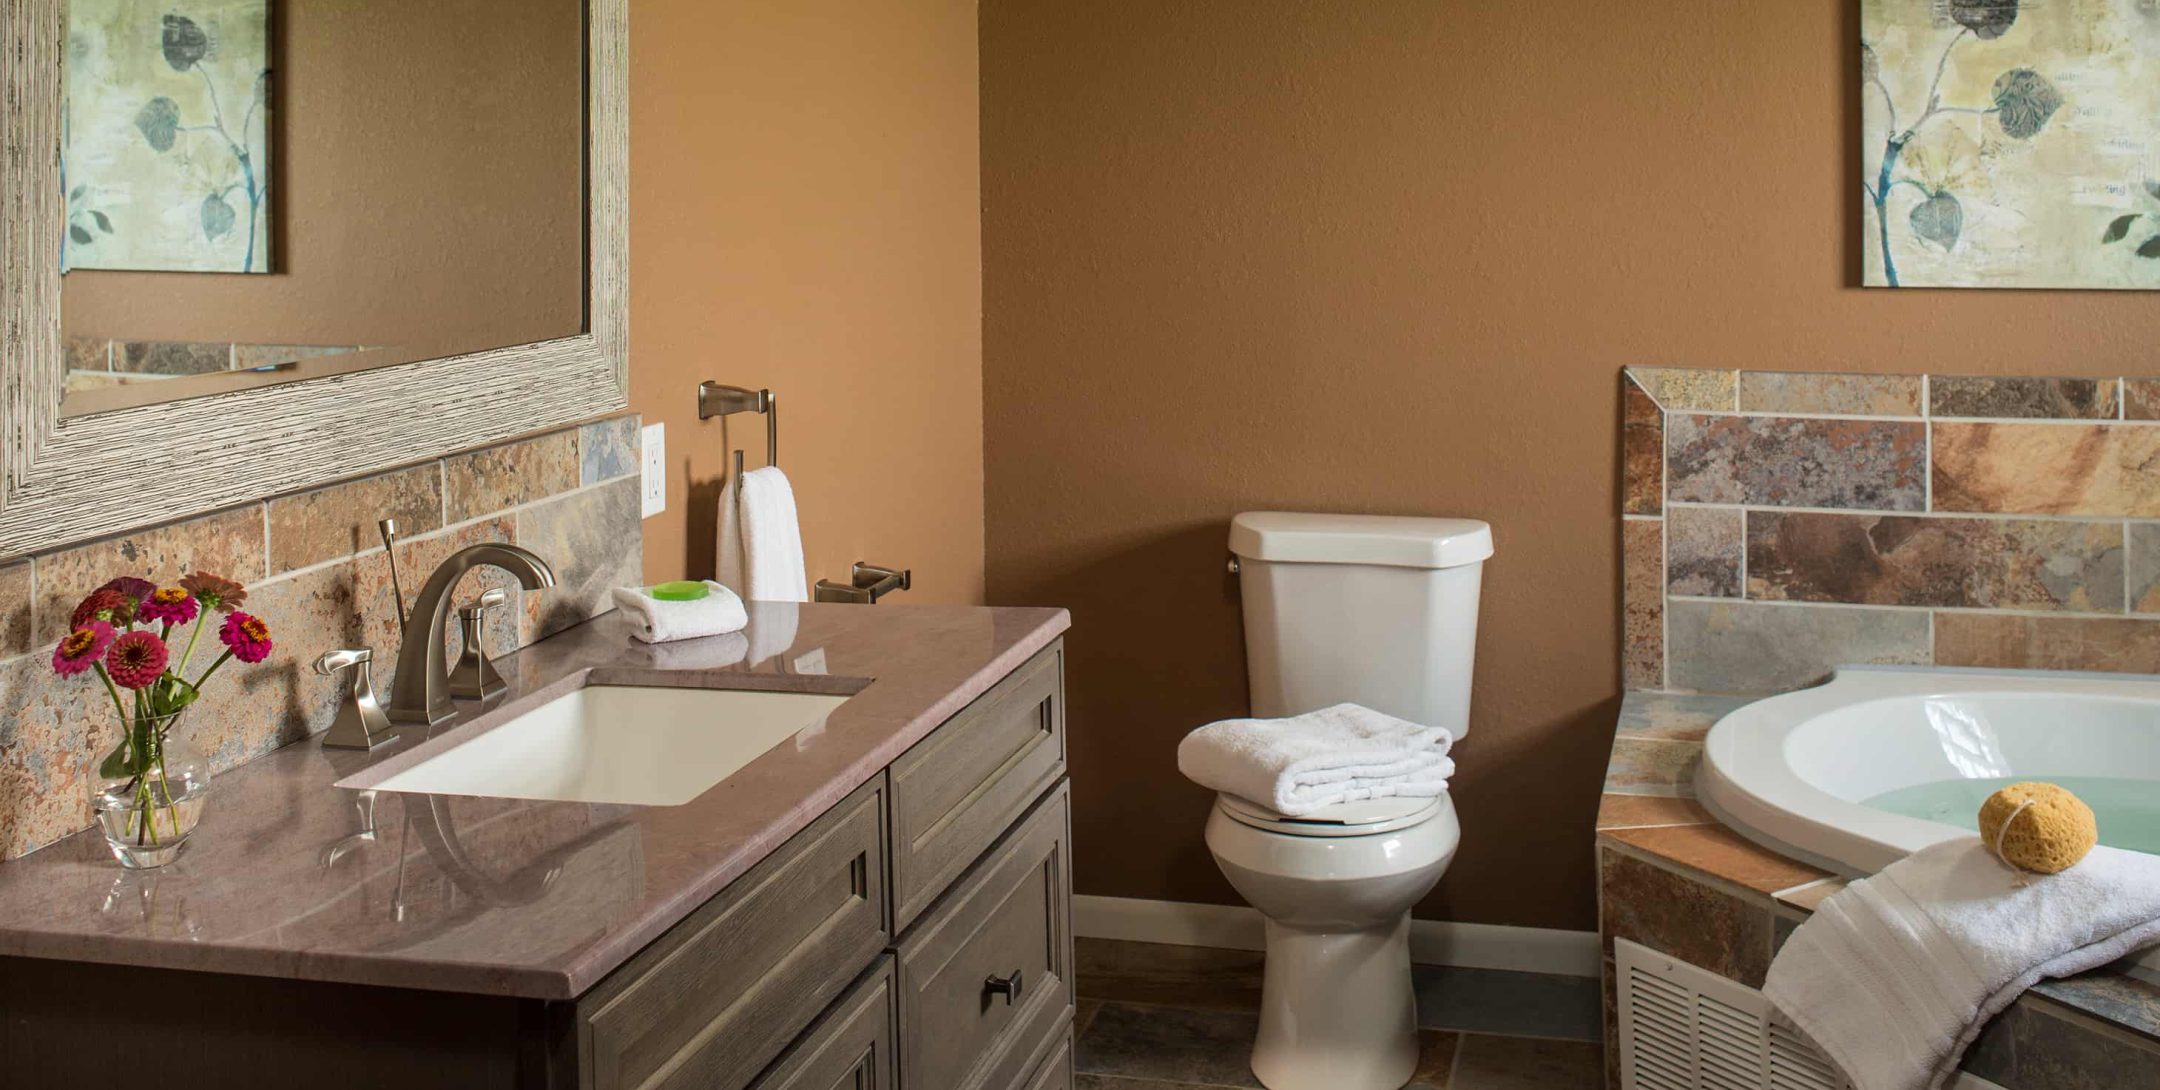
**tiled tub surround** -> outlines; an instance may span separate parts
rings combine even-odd
[[[638,581],[643,561],[637,480],[638,418],[623,416],[213,513],[199,518],[0,564],[0,860],[21,856],[91,825],[86,782],[96,761],[116,741],[116,715],[100,687],[52,675],[48,656],[81,596],[115,574],[141,574],[167,582],[200,567],[249,583],[247,609],[270,623],[277,648],[258,666],[229,666],[181,727],[222,772],[327,728],[336,709],[340,687],[310,669],[314,657],[331,648],[371,646],[379,685],[390,682],[401,637],[376,520],[394,516],[401,531],[398,562],[408,601],[434,566],[458,548],[484,541],[514,542],[533,549],[556,568],[558,587],[527,596],[504,574],[485,568],[469,576],[458,601],[502,585],[512,597],[490,624],[490,652],[501,655],[604,610],[608,588]]]
[[[1651,368],[1628,370],[1623,381],[1624,676],[1627,688],[1703,692],[1770,692],[1811,684],[1840,663],[1857,662],[2160,672],[2160,379],[2079,379],[1789,373]]]
[[[1753,987],[1760,987],[1777,947],[1820,902],[1842,886],[1839,879],[1760,847],[1725,828],[1694,800],[1693,778],[1706,732],[1719,717],[1754,698],[1631,691],[1624,700],[1597,822],[1601,925],[1608,990],[1612,979],[1612,940],[1622,937]],[[1964,1069],[2013,1090],[2160,1090],[2160,987],[2109,968],[2038,985],[1990,1025],[1965,1059]],[[1616,1068],[1608,1064],[1608,1076],[1617,1088]],[[1608,1043],[1612,1009],[1608,992]]]
[[[1070,622],[1063,609],[920,605],[897,609],[759,602],[744,633],[651,647],[631,639],[629,622],[612,613],[499,660],[510,692],[481,711],[461,700],[460,737],[479,734],[588,683],[853,694],[821,724],[773,747],[685,805],[645,806],[378,794],[369,838],[356,792],[333,786],[349,776],[393,773],[426,756],[406,743],[369,753],[291,745],[230,773],[181,862],[161,872],[122,872],[92,830],[0,867],[0,955],[539,999],[579,996],[1060,636]]]

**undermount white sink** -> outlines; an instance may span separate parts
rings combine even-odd
[[[588,686],[556,699],[368,787],[379,791],[660,806],[685,804],[782,742],[818,725],[848,697],[833,695],[662,687]]]

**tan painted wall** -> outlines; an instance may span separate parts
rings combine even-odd
[[[811,575],[843,580],[856,559],[914,567],[916,587],[893,602],[979,602],[982,592],[981,288],[975,3],[970,0],[638,0],[632,16],[633,408],[667,426],[669,512],[646,523],[646,572],[652,579],[711,574],[714,501],[729,449],[720,421],[697,421],[694,390],[700,378],[773,389],[781,396],[781,460],[797,490]],[[763,463],[762,420],[740,415],[727,424],[753,466]]]
[[[67,275],[62,318],[70,335],[115,339],[410,347],[390,363],[569,335],[583,329],[583,5],[573,0],[370,0],[368,4],[294,3],[276,7],[271,145],[274,275],[80,271]]]
[[[1463,514],[1492,521],[1500,550],[1487,572],[1473,734],[1459,749],[1462,852],[1421,916],[1578,929],[1593,926],[1591,826],[1618,693],[1617,370],[1629,362],[1776,369],[2098,374],[2151,372],[2160,301],[2141,293],[1861,292],[1858,279],[1857,5],[1684,0],[1619,7],[1570,1],[1280,0],[986,0],[982,14],[989,598],[1069,605],[1078,882],[1084,893],[1230,902],[1199,837],[1208,799],[1174,772],[1174,743],[1189,727],[1245,708],[1236,587],[1222,572],[1226,519],[1252,508]]]

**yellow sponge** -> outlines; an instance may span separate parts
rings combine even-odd
[[[2092,810],[2072,793],[2057,785],[2039,782],[2009,784],[1985,800],[1978,815],[1979,830],[1985,845],[2012,866],[2037,873],[2054,874],[2077,864],[2098,841],[2097,820]]]

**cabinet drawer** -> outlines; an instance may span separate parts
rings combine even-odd
[[[596,1090],[737,1090],[768,1065],[811,1019],[856,978],[886,944],[882,779],[862,787],[622,967],[576,1003],[583,1084]]]
[[[1004,1090],[1025,1085],[1053,1037],[1066,1033],[1070,1023],[1071,939],[1069,921],[1069,788],[1063,782],[1013,829],[900,944],[898,973],[901,1015],[901,1083],[903,1090]]]
[[[810,1029],[804,1038],[755,1084],[755,1090],[895,1090],[894,1026],[896,1017],[893,964],[885,957]]]
[[[1062,646],[1062,641],[1045,649],[894,762],[890,770],[892,790],[895,931],[902,931],[1050,785],[1065,773],[1065,751]]]

